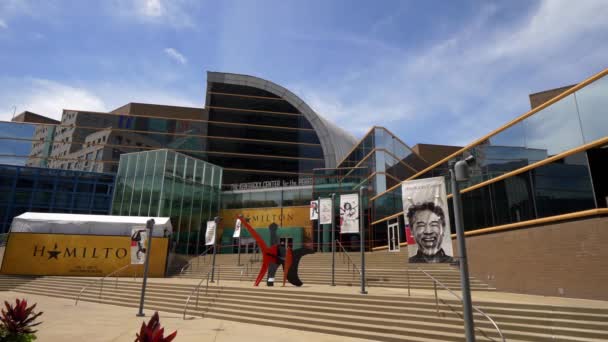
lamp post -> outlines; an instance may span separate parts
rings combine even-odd
[[[321,198],[319,195],[317,202],[317,206],[319,211],[317,223],[317,252],[319,252],[322,250],[320,249],[321,243],[321,236],[320,213],[321,206],[320,202]]]
[[[217,231],[220,220],[220,216],[215,216],[214,219],[216,226],[214,234],[213,254],[212,263],[211,279],[210,282],[214,283],[214,277],[216,262],[217,241]]]
[[[463,305],[463,312],[465,327],[466,342],[475,342],[474,323],[472,313],[471,295],[469,277],[466,244],[464,237],[464,233],[462,213],[462,204],[458,182],[468,180],[470,172],[469,167],[476,161],[472,155],[463,160],[450,164],[450,175],[453,201],[455,224],[457,238],[460,257],[459,265],[460,271]]]
[[[332,193],[330,197],[331,197],[331,209],[332,207],[331,225],[332,255],[332,269],[331,286],[336,286],[335,281],[335,251],[336,247],[335,242],[335,228],[334,207],[334,203],[335,193]]]
[[[241,233],[239,230],[238,242],[238,246],[237,251],[238,255],[237,266],[241,266],[241,256],[240,258],[241,252]],[[244,218],[243,217],[242,215],[239,215],[237,219],[238,221],[238,226],[240,227],[242,224],[240,220]],[[236,227],[235,228],[236,230]]]
[[[361,186],[359,190],[359,220],[360,242],[361,266],[360,273],[361,271],[361,277],[360,284],[361,288],[360,293],[363,294],[367,294],[367,291],[365,289],[365,237],[364,226],[363,203],[363,196],[364,192],[368,188],[365,186]]]
[[[144,317],[145,315],[143,311],[145,294],[147,284],[147,280],[151,255],[152,237],[153,230],[155,222],[155,219],[149,219],[146,223],[146,228],[148,232],[148,244],[146,252],[146,258],[144,268],[144,272],[142,286],[141,294],[140,298],[139,311],[136,315],[138,317]]]

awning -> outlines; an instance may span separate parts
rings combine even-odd
[[[153,237],[159,237],[168,236],[172,231],[172,226],[169,217],[116,216],[104,215],[92,215],[48,213],[27,212],[14,218],[11,225],[10,232],[44,233],[55,234],[103,235],[122,236],[130,236],[132,228],[137,227],[145,227],[147,221],[151,218],[155,221],[153,233]]]

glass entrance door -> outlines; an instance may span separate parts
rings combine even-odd
[[[399,252],[400,250],[400,239],[399,226],[399,222],[398,218],[393,220],[389,220],[388,223],[387,230],[388,242],[389,252]]]
[[[288,247],[292,249],[293,249],[293,238],[291,237],[280,237],[279,239],[279,243],[281,247]]]

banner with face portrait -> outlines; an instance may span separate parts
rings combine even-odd
[[[410,263],[437,263],[452,262],[453,258],[450,223],[445,182],[443,177],[430,178],[407,181],[402,182],[402,197],[406,230],[406,236],[408,236],[408,251]],[[414,244],[410,244],[413,239]]]
[[[357,193],[353,194],[345,194],[340,196],[340,234],[351,233],[359,233],[359,197]]]
[[[313,200],[315,201],[310,201],[310,220],[318,220],[319,218],[319,205],[318,200]]]
[[[241,232],[241,226],[242,224],[240,219],[236,219],[234,232],[233,234],[233,238],[240,238]]]
[[[132,228],[130,248],[131,264],[144,264],[146,259],[148,243],[148,232],[145,226],[140,227],[136,227]]]
[[[207,221],[207,224],[205,236],[205,245],[213,245],[215,244],[216,236],[216,222],[214,221]]]
[[[332,223],[333,213],[333,208],[332,201],[329,197],[324,199],[320,199],[320,204],[319,209],[320,207],[320,224],[330,224]]]

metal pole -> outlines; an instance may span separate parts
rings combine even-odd
[[[361,275],[361,289],[360,294],[367,294],[367,291],[365,289],[365,237],[364,226],[363,203],[363,193],[366,188],[362,186],[359,190],[359,213],[360,243],[361,265],[361,271],[360,269]]]
[[[147,280],[151,255],[152,238],[154,225],[155,222],[154,219],[149,219],[146,224],[146,228],[148,231],[148,244],[146,252],[146,258],[145,262],[141,294],[139,308],[139,312],[135,315],[138,317],[144,317],[145,315],[143,311],[145,294],[147,284]]]
[[[320,201],[321,197],[319,195],[317,205],[319,211],[317,223],[317,252],[320,252],[321,240],[320,221],[321,208]]]
[[[461,283],[463,303],[463,312],[465,327],[466,342],[475,342],[474,327],[474,323],[472,313],[472,309],[470,288],[467,257],[466,248],[466,243],[464,237],[464,233],[462,217],[462,203],[458,184],[456,180],[453,164],[450,170],[451,187],[452,189],[455,224],[460,258],[459,264],[460,268]]]
[[[335,230],[334,207],[334,202],[335,194],[333,193],[331,194],[332,212],[331,230],[332,250],[332,269],[331,286],[336,286],[335,281],[335,251],[336,247],[335,240]]]
[[[216,228],[214,240],[213,249],[212,269],[211,276],[211,280],[212,284],[214,282],[214,278],[216,262],[217,241],[217,227],[219,224],[220,218],[216,216],[214,219],[214,220],[216,224]]]
[[[240,266],[241,266],[241,238],[239,235],[238,240],[238,246],[237,248],[238,252],[238,256],[237,265]]]
[[[238,242],[238,248],[237,246],[238,255],[237,266],[241,266],[241,235],[239,231]],[[236,219],[238,220],[240,220],[242,219],[242,215],[238,215],[240,216]],[[240,222],[241,227],[242,226],[242,222]]]

